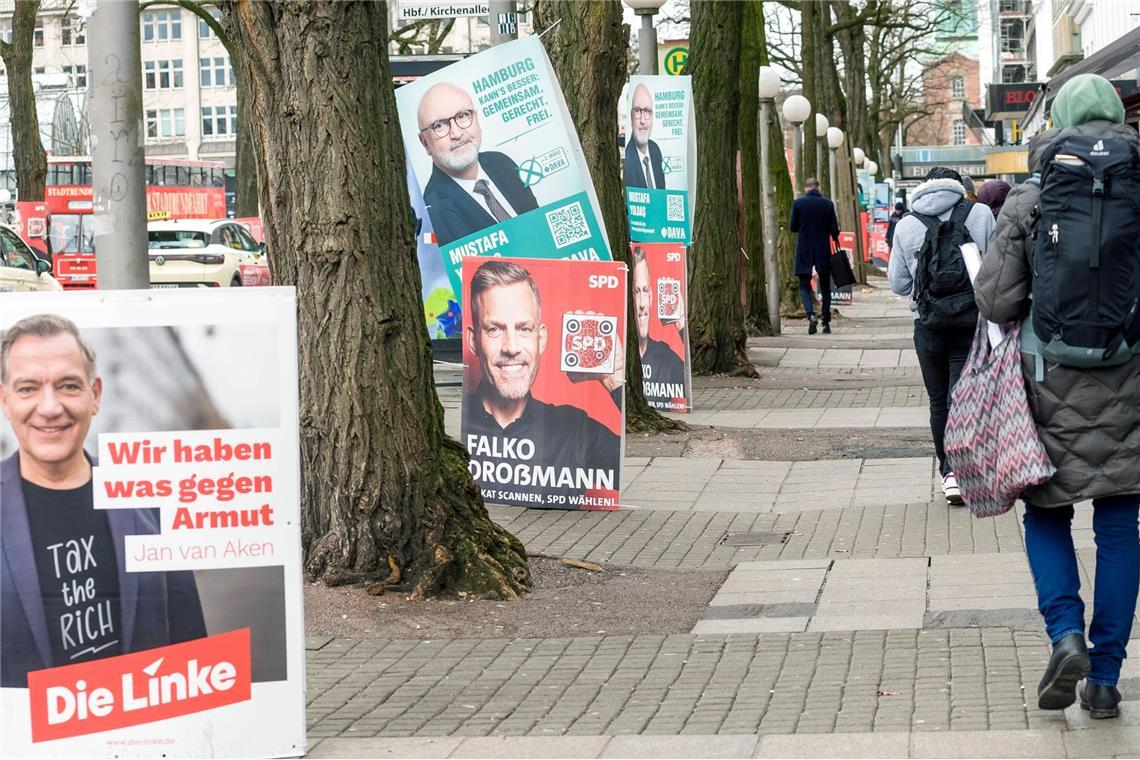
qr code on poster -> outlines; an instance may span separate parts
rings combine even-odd
[[[684,196],[670,194],[667,198],[666,216],[668,222],[685,222]]]
[[[581,242],[590,238],[590,231],[580,203],[576,201],[572,204],[546,213],[546,219],[556,247],[560,249],[567,246]]]

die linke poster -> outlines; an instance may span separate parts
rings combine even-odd
[[[583,262],[559,260],[467,257],[462,265],[465,313],[464,330],[464,366],[461,437],[470,455],[470,471],[488,502],[540,508],[617,510],[624,436],[624,406],[627,266],[619,262]]]
[[[298,397],[295,295],[291,287],[178,291],[9,294],[0,303],[0,328],[6,347],[0,396],[0,698],[3,722],[0,751],[2,757],[286,757],[305,753],[304,656],[299,515]]]

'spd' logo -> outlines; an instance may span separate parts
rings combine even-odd
[[[73,665],[36,671],[28,673],[32,742],[40,742],[89,734],[163,720],[249,700],[251,692],[250,634],[247,628],[179,644]]]

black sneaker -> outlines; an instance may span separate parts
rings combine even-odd
[[[1048,664],[1039,686],[1038,693],[1039,697],[1038,704],[1039,708],[1045,710],[1062,710],[1076,702],[1076,685],[1089,672],[1090,662],[1087,647],[1082,633],[1074,633],[1066,636],[1055,644]]]
[[[1089,711],[1091,718],[1096,719],[1114,718],[1119,717],[1120,713],[1119,705],[1121,700],[1121,695],[1116,687],[1097,684],[1086,683],[1081,692],[1081,697],[1080,701],[1082,709]]]
[[[817,321],[815,317],[811,317],[809,320],[808,334],[813,335],[817,333]]]
[[[822,333],[825,334],[831,334],[831,329],[829,324],[825,323],[822,327]]]

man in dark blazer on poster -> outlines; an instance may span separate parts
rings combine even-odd
[[[813,298],[811,284],[813,267],[818,275],[822,301],[822,321],[824,334],[830,334],[831,276],[830,260],[833,242],[838,246],[839,228],[834,203],[820,194],[818,180],[810,178],[805,181],[805,193],[793,203],[789,229],[797,235],[795,273],[800,281],[800,291],[809,324],[808,334],[817,333],[817,322],[813,309]]]
[[[538,207],[534,193],[520,180],[518,166],[509,156],[495,151],[481,152],[481,128],[477,111],[469,94],[457,85],[441,83],[429,88],[422,97],[417,112],[420,142],[432,159],[434,167],[423,193],[438,245],[445,245]]]
[[[661,148],[650,137],[653,126],[653,97],[646,85],[639,84],[635,89],[631,101],[630,124],[630,136],[625,147],[625,165],[624,174],[626,187],[657,189],[666,189]]]
[[[206,628],[193,572],[127,572],[125,536],[159,534],[157,513],[143,509],[94,509],[92,460],[82,447],[100,403],[102,382],[96,373],[95,356],[72,322],[57,315],[41,314],[18,321],[0,338],[0,403],[20,448],[0,463],[0,687],[25,688],[29,671],[80,663],[206,637]]]

